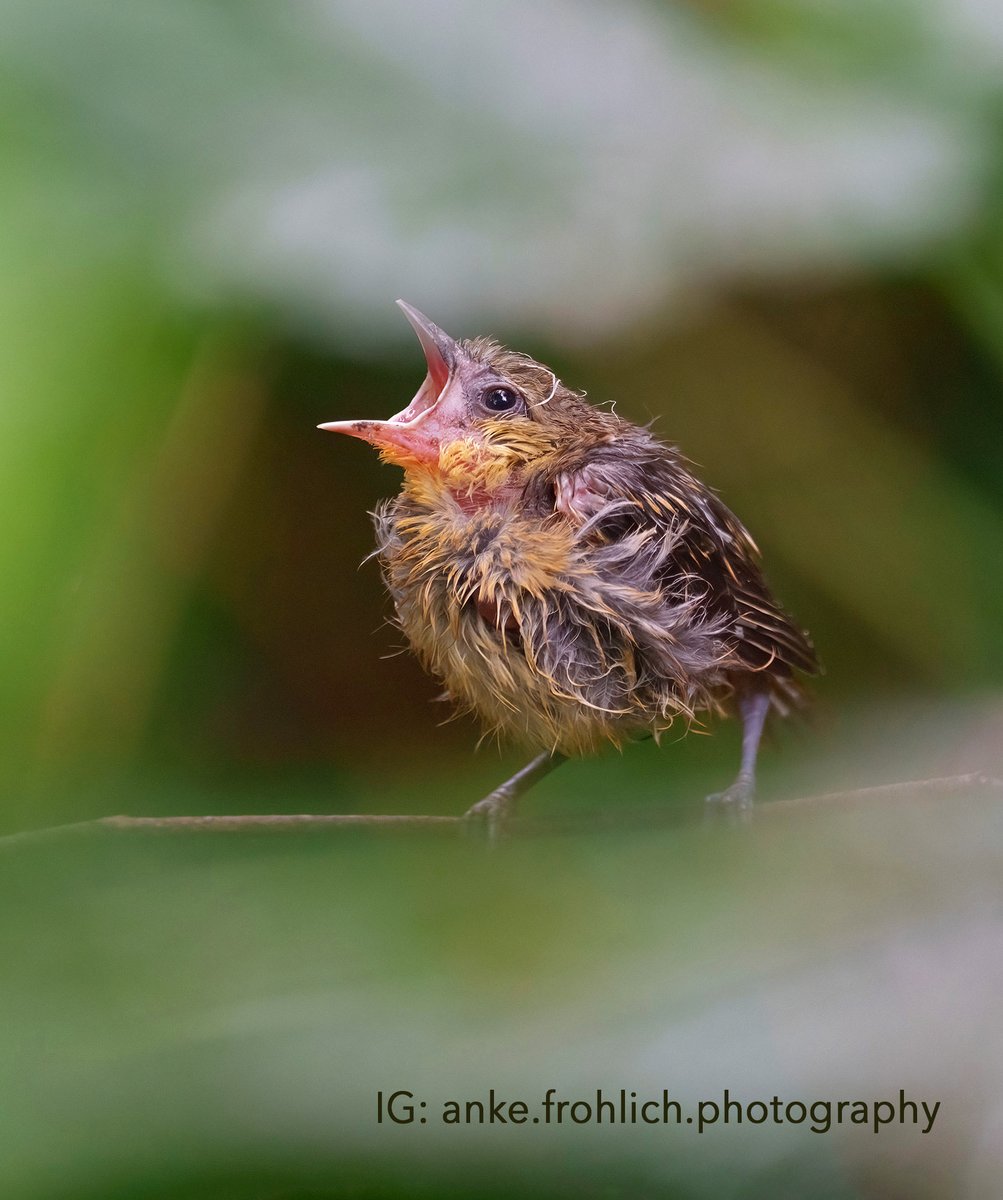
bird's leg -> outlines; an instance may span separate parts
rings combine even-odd
[[[543,752],[501,785],[471,807],[465,814],[466,818],[486,818],[490,835],[494,836],[506,818],[511,816],[521,795],[565,760],[565,756],[557,752]]]
[[[710,803],[731,806],[738,810],[750,809],[755,790],[755,773],[758,750],[766,717],[770,707],[769,693],[757,693],[741,697],[738,708],[743,721],[743,733],[741,763],[739,772],[733,783],[722,792],[709,795],[706,800]]]

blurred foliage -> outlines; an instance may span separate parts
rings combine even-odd
[[[1003,16],[979,0],[644,2],[312,0],[275,4],[5,0],[0,48],[0,717],[0,833],[127,812],[460,811],[516,766],[431,702],[435,692],[388,628],[365,512],[398,482],[365,448],[316,433],[317,421],[398,411],[421,382],[421,355],[391,302],[403,294],[457,336],[488,332],[548,362],[568,382],[677,441],[754,531],[779,594],[813,632],[826,666],[816,724],[764,755],[764,792],[780,796],[914,776],[1003,769],[1003,449],[1000,390],[1003,361]],[[680,1060],[693,1093],[740,1078],[762,1088],[898,1086],[927,1078],[957,1103],[943,1161],[970,1165],[969,1195],[985,1195],[1000,1100],[975,1052],[992,1039],[993,1007],[980,965],[998,939],[998,823],[988,809],[963,809],[957,828],[931,809],[900,825],[821,821],[740,843],[724,835],[545,839],[485,863],[478,848],[369,841],[9,844],[0,864],[8,940],[3,1005],[7,1196],[374,1195],[459,1193],[508,1194],[508,1178],[581,1194],[782,1195],[775,1173],[791,1169],[797,1195],[948,1194],[922,1146],[877,1139],[873,1150],[766,1135],[664,1153],[654,1140],[386,1140],[371,1122],[371,1094],[410,1074],[478,1092],[495,1083],[533,1092],[578,1053],[570,1081],[636,1086]],[[669,802],[685,822],[731,772],[738,734],[729,728],[564,768],[532,800],[544,812]],[[978,999],[964,1047],[949,1040],[951,969]],[[764,996],[801,996],[805,1021],[793,1028],[794,1001],[762,1032]],[[871,1024],[841,1021],[846,988],[872,1001]],[[572,1184],[558,1178],[564,1155],[580,1156]]]
[[[5,847],[0,864],[3,911],[32,917],[4,923],[0,945],[8,969],[0,993],[0,1076],[5,1096],[0,1173],[5,1195],[24,1197],[580,1196],[815,1197],[990,1195],[998,1172],[1000,929],[997,921],[1001,859],[999,798],[934,796],[927,801],[774,819],[739,835],[689,829],[543,837],[492,853],[476,842],[354,833],[283,838],[85,836]],[[692,1103],[729,1092],[746,1100],[915,1097],[942,1104],[928,1136],[911,1127],[809,1133],[803,1126],[597,1126],[443,1127],[435,1116],[448,1099],[480,1099],[496,1094],[536,1105],[550,1086],[569,1099],[626,1089]],[[408,1089],[430,1106],[427,1126],[376,1124],[376,1092]]]

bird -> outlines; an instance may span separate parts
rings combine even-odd
[[[748,531],[675,447],[567,386],[545,365],[486,336],[455,340],[410,304],[397,300],[425,352],[426,376],[410,404],[388,420],[361,419],[326,422],[318,428],[365,440],[404,472],[401,492],[373,511],[377,555],[399,626],[422,665],[443,684],[455,707],[478,715],[486,731],[519,743],[534,754],[528,764],[469,809],[466,816],[500,830],[527,789],[565,760],[662,733],[679,721],[688,729],[714,716],[738,715],[743,727],[740,767],[731,785],[707,799],[721,811],[748,813],[754,799],[759,742],[769,713],[786,717],[809,703],[804,678],[820,671],[811,638],[783,611],[764,578],[759,550]]]

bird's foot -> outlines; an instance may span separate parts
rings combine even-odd
[[[471,806],[464,816],[464,820],[471,823],[484,821],[489,840],[494,841],[500,836],[508,819],[514,814],[517,796],[512,788],[502,785]]]
[[[754,779],[750,776],[741,773],[730,786],[721,792],[713,793],[705,798],[707,817],[715,823],[722,820],[728,823],[744,824],[750,821],[755,791]]]

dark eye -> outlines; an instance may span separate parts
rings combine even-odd
[[[520,396],[514,389],[503,387],[493,387],[484,392],[481,399],[484,407],[493,412],[504,412],[514,410],[520,403]]]

